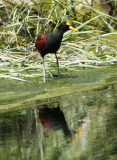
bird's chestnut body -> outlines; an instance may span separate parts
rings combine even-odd
[[[37,48],[40,53],[43,58],[46,54],[51,53],[56,53],[57,51],[60,47],[60,45],[62,40],[63,34],[62,30],[60,33],[60,31],[56,33],[46,33],[41,35],[37,37],[35,44],[36,50]]]

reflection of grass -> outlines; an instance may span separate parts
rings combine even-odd
[[[84,68],[97,67],[109,64],[115,64],[117,61],[117,48],[116,44],[117,40],[117,33],[115,29],[117,22],[115,16],[110,16],[102,11],[102,10],[97,4],[91,5],[84,4],[81,2],[77,2],[64,1],[60,0],[56,1],[49,0],[49,1],[44,0],[40,1],[29,1],[29,3],[21,2],[14,3],[14,4],[10,1],[4,0],[2,5],[0,6],[1,10],[0,12],[1,16],[1,26],[0,30],[1,36],[0,44],[1,48],[0,53],[0,69],[1,77],[6,77],[6,76],[13,79],[15,77],[33,77],[42,76],[42,71],[41,58],[39,54],[35,51],[34,44],[34,40],[37,35],[46,32],[55,31],[58,25],[61,21],[66,20],[70,21],[74,27],[75,27],[80,31],[77,33],[72,32],[74,31],[69,31],[64,34],[63,43],[60,50],[58,51],[59,55],[58,55],[60,63],[61,68],[70,69],[74,69],[74,67],[82,67]],[[51,74],[54,66],[56,65],[51,62],[55,62],[54,55],[46,55],[46,65],[52,69],[48,69],[46,73]],[[82,9],[79,10],[78,7],[79,3],[83,5]]]

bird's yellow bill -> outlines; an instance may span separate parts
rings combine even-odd
[[[69,28],[69,29],[74,31],[77,32],[79,31],[77,29],[72,27],[71,25]]]

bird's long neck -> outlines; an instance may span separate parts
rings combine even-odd
[[[58,39],[61,40],[62,40],[64,32],[63,30],[58,30],[56,33]]]

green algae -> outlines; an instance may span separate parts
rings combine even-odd
[[[15,80],[1,79],[0,90],[0,112],[10,111],[11,110],[25,108],[30,106],[31,102],[38,101],[40,102],[40,105],[47,103],[54,99],[55,100],[56,100],[63,96],[76,93],[80,93],[84,92],[97,90],[103,88],[101,89],[108,87],[108,86],[117,84],[117,67],[115,66],[110,66],[101,68],[94,69],[90,69],[80,70],[72,72],[69,72],[69,76],[64,74],[62,78],[57,80],[58,79],[47,78],[47,79],[46,83],[43,83],[43,81],[36,78],[28,78],[28,82],[19,82]]]

